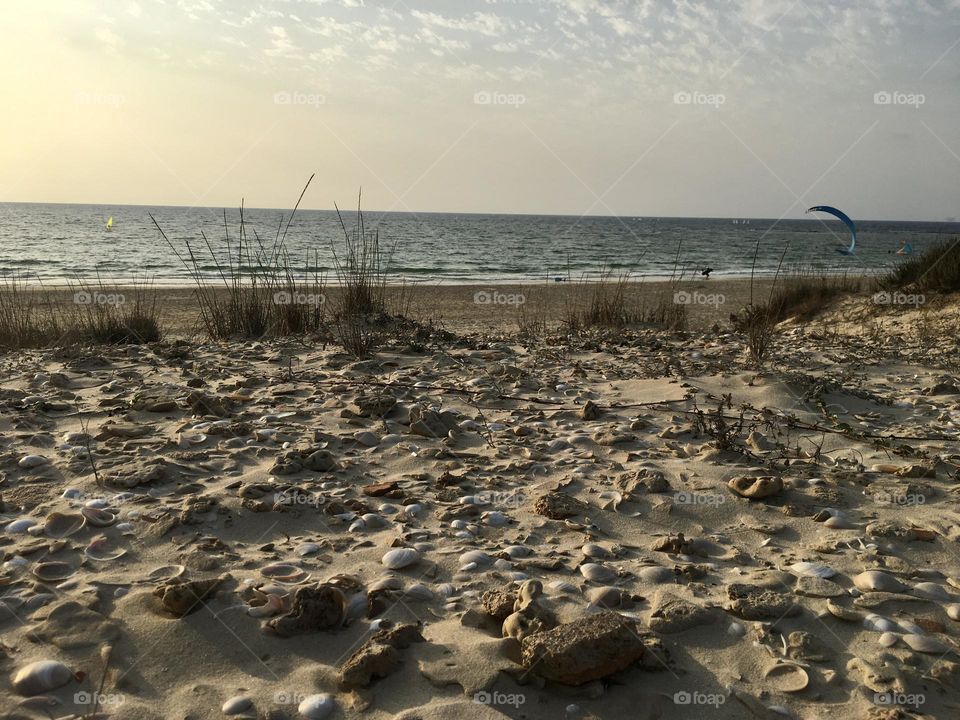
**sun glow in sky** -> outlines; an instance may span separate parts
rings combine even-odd
[[[960,0],[732,0],[728,2],[561,0],[135,0],[6,0],[0,9],[0,69],[4,98],[0,124],[0,201],[68,202],[229,206],[290,207],[310,173],[317,173],[303,207],[351,205],[360,186],[368,209],[667,216],[799,217],[807,206],[828,202],[859,218],[941,220],[960,211]]]

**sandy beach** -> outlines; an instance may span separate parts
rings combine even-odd
[[[935,312],[886,308],[854,296],[812,321],[781,323],[765,368],[757,370],[726,316],[744,302],[745,283],[709,280],[673,292],[726,294],[725,304],[691,305],[690,330],[670,331],[643,326],[563,337],[520,338],[515,306],[473,301],[478,292],[514,294],[511,288],[455,287],[414,288],[408,314],[434,324],[419,350],[389,346],[363,360],[301,337],[212,343],[199,336],[189,289],[162,290],[169,336],[157,344],[14,351],[1,356],[0,480],[3,520],[1,704],[10,716],[138,718],[694,718],[849,718],[950,717],[959,711],[960,517],[956,510],[960,429],[954,301],[939,297]],[[532,316],[559,317],[562,287],[523,288]]]

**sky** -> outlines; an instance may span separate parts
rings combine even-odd
[[[309,175],[316,173],[301,208],[351,207],[362,187],[364,206],[370,210],[725,217],[801,217],[806,206],[830,203],[861,219],[943,220],[960,214],[960,0],[703,0],[435,0],[5,0],[0,8],[0,75],[4,96],[0,125],[0,201],[212,206],[292,207]]]

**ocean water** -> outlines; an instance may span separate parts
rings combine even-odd
[[[755,255],[757,275],[774,275],[783,256],[783,269],[810,268],[827,272],[869,274],[882,272],[903,258],[894,253],[905,242],[917,253],[934,242],[960,237],[960,222],[901,222],[858,220],[858,247],[853,257],[836,252],[850,241],[844,226],[831,218],[795,220],[646,217],[584,217],[568,216],[365,212],[365,227],[377,230],[390,272],[407,280],[442,283],[509,283],[598,276],[604,270],[650,278],[692,275],[704,267],[713,268],[713,276],[749,276]],[[126,282],[151,278],[156,284],[186,284],[192,276],[149,218],[152,213],[177,251],[184,255],[190,242],[203,274],[216,279],[218,270],[201,236],[205,234],[221,262],[225,262],[224,210],[209,208],[4,203],[0,205],[0,274],[20,273],[30,282],[56,283],[76,278]],[[342,247],[343,233],[335,211],[300,210],[286,234],[285,246],[294,268],[312,267],[332,275],[332,247]],[[250,248],[256,235],[269,252],[282,219],[285,224],[290,210],[248,209],[243,213]],[[227,208],[227,228],[236,253],[240,211]],[[355,214],[344,213],[348,228],[355,222]],[[107,231],[104,223],[113,216],[113,230]]]

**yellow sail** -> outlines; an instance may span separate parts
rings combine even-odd
[[[105,226],[107,230],[112,230],[113,224],[113,218],[111,215],[108,220]]]

